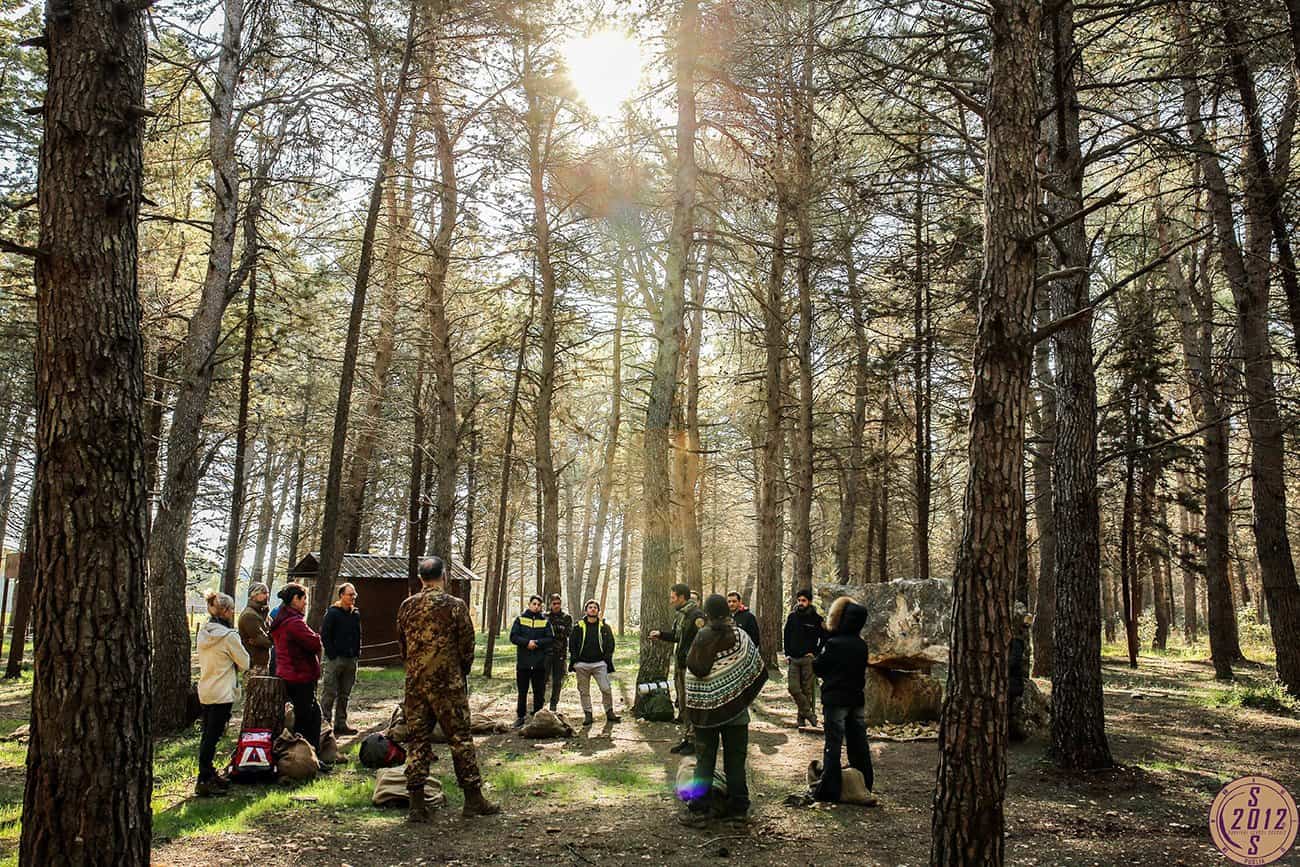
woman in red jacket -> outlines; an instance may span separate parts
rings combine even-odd
[[[321,674],[320,654],[322,649],[321,636],[307,625],[304,616],[308,601],[306,587],[297,583],[288,583],[277,594],[282,602],[271,624],[270,633],[275,646],[276,660],[276,675],[284,681],[288,698],[293,705],[294,715],[294,732],[309,741],[314,749],[319,749],[322,717],[315,690]]]

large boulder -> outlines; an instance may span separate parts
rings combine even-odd
[[[928,671],[937,664],[942,665],[948,661],[952,608],[952,587],[950,581],[941,579],[916,580],[899,579],[885,583],[854,586],[834,584],[823,585],[819,592],[827,608],[838,596],[851,595],[868,610],[868,620],[861,634],[868,645],[871,665],[886,669]]]
[[[905,671],[868,667],[865,692],[866,700],[865,712],[867,725],[876,726],[889,723],[923,722],[939,719],[942,704],[943,686],[937,678],[920,671]]]

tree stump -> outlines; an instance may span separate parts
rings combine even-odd
[[[261,676],[255,676],[247,678],[242,728],[270,729],[274,736],[278,736],[284,728],[285,708],[286,696],[283,682],[279,677]]]

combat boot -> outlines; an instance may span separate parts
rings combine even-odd
[[[431,822],[431,814],[425,793],[425,789],[423,785],[408,790],[409,806],[407,821],[413,824],[426,824]]]
[[[608,722],[615,723],[621,722],[621,717],[615,714],[614,709],[607,709],[605,713],[606,718]]]
[[[593,715],[591,711],[584,711],[584,720],[583,725],[588,726],[592,725],[594,721]]]
[[[463,815],[467,817],[476,816],[485,816],[498,814],[501,808],[498,804],[491,802],[484,798],[480,787],[474,786],[465,790],[464,797]]]

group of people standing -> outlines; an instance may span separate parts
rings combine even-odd
[[[319,749],[322,719],[332,717],[337,734],[356,733],[347,724],[347,710],[361,648],[361,627],[355,586],[343,584],[318,633],[306,623],[307,589],[291,582],[278,591],[280,606],[268,612],[269,590],[263,583],[250,586],[248,605],[235,623],[235,602],[228,594],[206,593],[209,618],[198,633],[199,691],[203,722],[196,795],[222,794],[228,785],[213,765],[216,745],[229,720],[241,671],[280,677],[294,709],[294,731]],[[676,615],[670,628],[650,630],[648,638],[674,644],[674,677],[682,739],[671,752],[698,756],[690,784],[679,792],[687,805],[681,820],[691,826],[713,818],[744,819],[751,807],[746,776],[750,707],[769,677],[761,653],[759,624],[738,593],[708,596],[700,607],[686,584],[675,584],[668,599]],[[430,821],[426,791],[434,726],[440,727],[450,748],[467,815],[491,815],[501,808],[484,797],[471,730],[467,681],[474,655],[475,631],[465,602],[445,591],[442,560],[434,556],[419,563],[420,592],[404,600],[397,614],[398,646],[405,668],[404,710],[408,728],[406,776],[412,823]],[[801,590],[784,626],[783,645],[788,664],[788,688],[798,708],[798,726],[817,725],[815,690],[820,677],[824,722],[823,774],[812,793],[818,800],[838,801],[841,793],[841,753],[847,745],[849,766],[861,772],[869,791],[874,783],[865,720],[866,644],[860,636],[868,611],[848,597],[837,598],[824,620],[814,607],[811,591]],[[556,710],[567,672],[575,673],[586,726],[594,722],[589,683],[597,681],[608,722],[617,722],[610,680],[616,641],[596,599],[586,601],[581,619],[575,622],[556,593],[544,612],[542,597],[534,595],[512,625],[509,639],[516,647],[517,723],[525,725],[531,690],[533,715],[543,708],[549,683],[551,711]],[[719,751],[722,755],[723,780],[715,780]]]
[[[542,596],[532,595],[525,610],[511,623],[510,640],[516,647],[516,674],[517,700],[515,728],[522,727],[528,719],[528,695],[531,688],[533,698],[531,714],[542,710],[549,682],[549,709],[556,713],[562,688],[569,672],[575,673],[585,726],[594,723],[590,684],[594,678],[601,693],[606,721],[613,723],[622,721],[615,711],[610,676],[614,671],[615,640],[612,630],[603,618],[600,604],[594,598],[586,601],[583,615],[577,622],[565,611],[559,594],[551,594],[548,611],[542,612]]]
[[[676,613],[671,629],[650,631],[650,639],[675,643],[674,674],[683,739],[671,752],[698,755],[691,785],[680,793],[687,804],[682,821],[690,826],[712,818],[737,819],[748,815],[749,801],[745,767],[748,748],[749,707],[769,676],[760,651],[760,632],[756,618],[735,592],[707,597],[702,608],[694,601],[689,586],[680,583],[671,589],[669,601]],[[841,755],[847,746],[848,765],[861,773],[868,792],[874,784],[865,719],[865,683],[869,649],[860,634],[867,619],[867,610],[847,596],[836,600],[825,618],[814,608],[811,590],[800,590],[783,630],[783,649],[788,665],[788,689],[798,708],[797,727],[816,726],[816,682],[820,677],[824,719],[823,772],[811,793],[816,800],[839,801],[842,793]],[[719,747],[723,753],[724,789],[713,785]]]
[[[230,595],[209,590],[205,594],[208,618],[199,631],[197,646],[200,674],[198,690],[202,724],[196,794],[203,797],[224,794],[230,784],[214,765],[216,745],[227,726],[239,683],[239,674],[279,677],[294,711],[293,731],[309,742],[316,751],[320,748],[323,720],[333,719],[333,732],[340,736],[358,733],[347,722],[348,706],[361,651],[361,625],[356,588],[348,582],[338,588],[337,597],[324,616],[319,634],[306,623],[307,589],[299,583],[288,583],[278,591],[279,606],[270,611],[268,585],[258,582],[250,585],[247,606],[235,622],[235,601]],[[328,773],[332,768],[321,762],[320,771]]]

